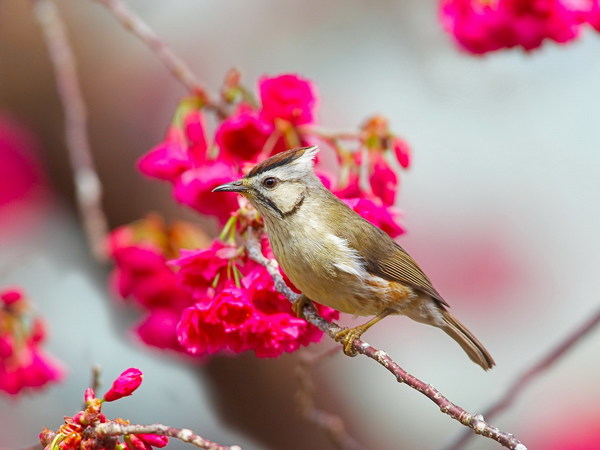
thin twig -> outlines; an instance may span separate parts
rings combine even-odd
[[[435,403],[441,411],[462,424],[470,428],[476,433],[495,440],[508,449],[524,450],[528,448],[513,435],[502,431],[488,424],[481,415],[469,413],[443,396],[437,389],[413,376],[400,367],[386,352],[376,349],[361,339],[355,339],[353,345],[355,351],[374,360],[387,369],[396,378],[398,382],[403,383],[423,394]],[[267,258],[262,253],[258,231],[251,227],[247,227],[246,244],[249,257],[254,261],[266,268],[274,282],[275,289],[291,302],[298,299],[299,295],[293,292],[286,284],[279,271],[277,262]],[[305,319],[333,338],[341,329],[337,324],[328,321],[320,316],[313,305],[309,302],[302,308]]]
[[[349,435],[349,434],[342,418],[337,415],[327,412],[317,407],[315,401],[315,385],[312,374],[315,366],[327,358],[340,353],[341,348],[337,346],[319,354],[309,353],[305,351],[300,354],[300,360],[296,370],[296,376],[298,381],[299,387],[296,398],[297,398],[301,413],[306,420],[314,424],[326,433],[336,448],[346,450],[357,450],[366,448]]]
[[[98,392],[99,389],[101,385],[101,381],[100,378],[102,370],[101,366],[95,363],[92,367],[92,377],[91,388],[92,388],[94,392]]]
[[[213,110],[221,117],[225,117],[227,114],[222,105],[212,100],[206,89],[200,82],[188,66],[152,29],[121,0],[95,0],[99,3],[106,7],[119,23],[126,29],[136,36],[152,51],[175,78],[189,91],[194,95],[201,99],[206,107]]]
[[[546,354],[532,366],[516,378],[498,401],[488,407],[483,415],[488,419],[494,418],[513,404],[525,388],[529,387],[534,380],[545,373],[562,358],[577,344],[594,329],[600,324],[600,310],[599,310],[584,322],[576,327],[574,331]],[[471,439],[471,433],[462,433],[455,442],[446,449],[451,450],[457,450],[463,447]]]
[[[121,436],[131,434],[151,434],[165,436],[178,439],[182,441],[207,450],[242,450],[238,445],[231,446],[223,446],[214,442],[203,438],[189,429],[178,429],[161,424],[143,425],[127,425],[114,422],[111,421],[97,425],[94,430],[99,437],[110,436]]]
[[[51,62],[54,69],[58,93],[62,104],[65,117],[65,137],[74,176],[75,194],[86,235],[92,252],[97,259],[102,260],[106,259],[105,248],[105,239],[108,229],[107,221],[102,206],[102,186],[96,171],[93,159],[87,131],[86,109],[77,75],[74,54],[67,37],[65,27],[55,4],[50,0],[33,0],[33,8],[47,46]]]

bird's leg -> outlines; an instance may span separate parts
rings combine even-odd
[[[311,300],[303,294],[301,294],[292,304],[292,308],[296,315],[300,318],[305,319],[303,311],[304,306],[311,302]]]
[[[348,356],[355,356],[359,353],[353,349],[353,344],[356,339],[360,338],[362,334],[375,324],[393,312],[390,310],[384,310],[384,311],[363,324],[353,328],[345,328],[336,333],[334,337],[335,341],[342,343],[344,353]]]

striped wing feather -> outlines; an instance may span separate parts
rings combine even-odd
[[[365,220],[348,207],[346,220],[340,221],[333,228],[339,230],[338,235],[347,240],[350,246],[358,251],[364,260],[367,271],[382,278],[408,285],[434,298],[444,305],[449,306],[433,286],[431,282],[410,255],[386,233]]]

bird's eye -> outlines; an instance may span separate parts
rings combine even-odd
[[[278,181],[276,178],[272,177],[267,177],[269,178],[265,178],[262,182],[262,185],[267,188],[273,188],[277,185]]]

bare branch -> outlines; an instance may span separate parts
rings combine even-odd
[[[65,136],[73,172],[76,198],[86,235],[93,254],[99,260],[105,260],[105,239],[108,228],[107,222],[102,206],[102,186],[96,171],[87,132],[86,108],[81,91],[76,69],[74,54],[71,47],[62,21],[56,5],[50,0],[33,0],[33,8],[47,46],[51,62],[54,68],[57,87],[65,117]]]
[[[300,360],[296,370],[296,376],[298,380],[299,388],[296,397],[302,414],[305,419],[324,431],[329,437],[336,448],[346,450],[357,450],[365,448],[349,434],[342,418],[337,415],[329,413],[317,407],[315,403],[315,387],[312,375],[312,371],[314,367],[325,359],[340,353],[341,348],[337,346],[319,354],[309,353],[305,351],[300,354]]]
[[[599,310],[583,323],[577,326],[575,330],[555,347],[553,348],[532,366],[516,378],[498,401],[487,408],[484,414],[488,419],[495,417],[512,405],[525,388],[529,387],[533,381],[545,373],[571,350],[600,323],[600,310]],[[471,433],[463,433],[459,437],[447,450],[456,450],[463,447],[471,439]]]
[[[201,99],[206,107],[213,110],[222,117],[226,117],[226,113],[221,105],[213,101],[205,88],[196,77],[192,71],[184,61],[177,55],[173,51],[141,18],[128,8],[126,4],[120,0],[95,0],[99,3],[106,7],[122,26],[136,36],[153,52],[172,75],[190,92]]]
[[[354,350],[374,360],[387,369],[400,383],[404,383],[427,397],[437,405],[441,411],[462,424],[472,429],[475,433],[495,440],[508,449],[524,450],[528,448],[513,435],[502,431],[488,424],[481,415],[469,413],[443,396],[437,389],[413,376],[400,367],[386,352],[377,349],[360,339],[356,339],[353,344]],[[259,264],[265,267],[273,279],[276,290],[283,295],[291,302],[295,301],[299,296],[288,287],[279,272],[277,262],[267,258],[262,254],[258,230],[248,226],[246,237],[246,247],[250,258]],[[314,325],[333,338],[341,329],[337,324],[327,321],[318,314],[315,307],[310,303],[304,306],[303,313],[307,321]]]
[[[178,429],[161,424],[143,425],[127,425],[114,422],[106,422],[96,426],[94,430],[99,437],[110,436],[120,436],[130,434],[151,434],[165,436],[178,439],[182,441],[207,450],[242,450],[238,445],[231,446],[223,446],[214,442],[205,439],[188,429]]]

